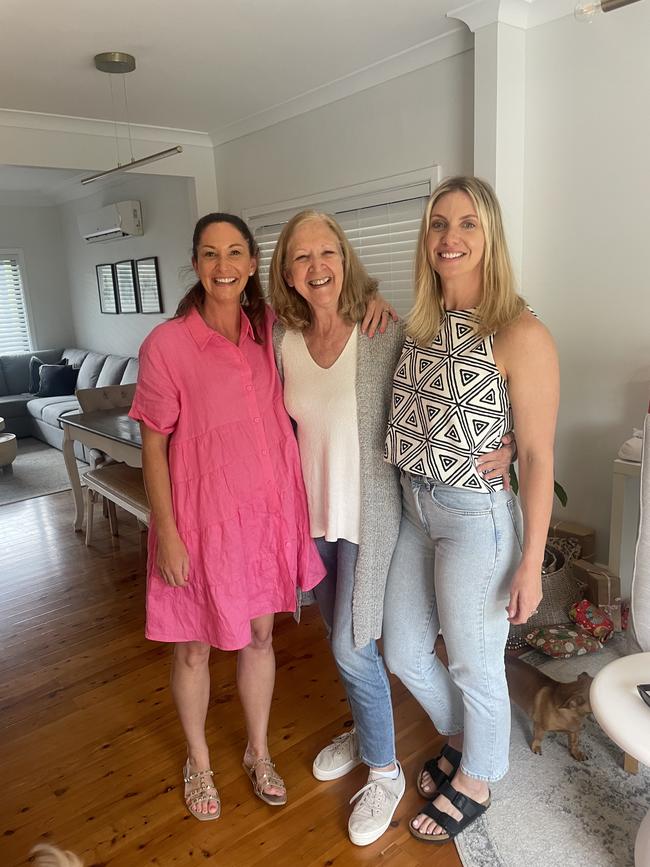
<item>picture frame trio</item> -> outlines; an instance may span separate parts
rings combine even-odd
[[[96,266],[97,279],[101,312],[106,314],[131,313],[163,313],[157,257],[153,256],[135,260],[125,260],[111,264],[100,264]]]

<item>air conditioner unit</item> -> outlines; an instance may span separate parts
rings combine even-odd
[[[82,236],[87,243],[106,241],[132,236],[142,236],[143,230],[140,201],[124,201],[114,203],[96,211],[80,215],[78,219],[79,228]]]

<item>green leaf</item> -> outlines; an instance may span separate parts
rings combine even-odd
[[[567,502],[568,498],[566,492],[562,486],[556,481],[554,481],[554,490],[555,494],[563,507],[566,507]]]
[[[554,480],[554,492],[563,507],[566,507],[568,499],[567,493],[560,483]],[[515,495],[518,495],[519,489],[519,484],[517,474],[514,465],[510,465],[510,483],[512,490]]]

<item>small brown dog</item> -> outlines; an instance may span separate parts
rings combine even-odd
[[[532,720],[534,727],[531,749],[535,753],[541,755],[541,743],[546,731],[568,732],[569,750],[572,757],[578,761],[584,761],[586,757],[579,747],[578,737],[585,716],[591,712],[589,693],[592,677],[586,673],[581,673],[576,681],[565,683],[554,680],[535,667],[515,657],[506,656],[505,664],[510,697]]]

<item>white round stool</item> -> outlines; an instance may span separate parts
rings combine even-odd
[[[12,464],[16,457],[17,453],[17,440],[15,434],[9,433],[0,433],[0,467],[5,472],[13,472]]]
[[[632,654],[609,663],[595,677],[590,689],[590,700],[594,717],[608,736],[628,754],[646,766],[650,766],[650,707],[646,705],[638,693],[637,685],[650,683],[650,652]],[[636,839],[635,850],[635,867],[648,867],[650,863],[650,810],[641,823]]]

